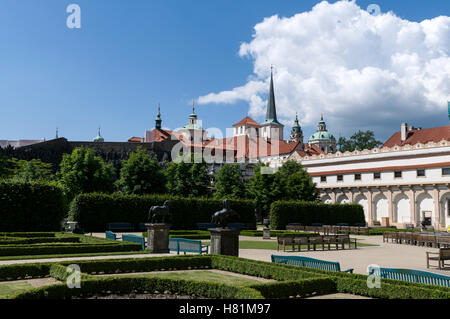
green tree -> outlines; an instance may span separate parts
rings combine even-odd
[[[164,193],[166,190],[166,180],[165,175],[161,168],[160,164],[156,158],[151,158],[149,153],[140,147],[138,147],[136,151],[130,154],[128,160],[122,161],[122,167],[120,171],[120,178],[117,183],[118,186],[121,191],[127,194],[139,194],[137,195],[156,193]]]
[[[73,199],[77,195],[83,193],[100,192],[104,192],[108,193],[114,191],[114,169],[112,164],[106,164],[100,156],[95,156],[94,151],[91,149],[84,147],[75,148],[71,154],[64,154],[60,166],[60,171],[58,172],[58,176],[62,185],[67,189],[69,199]]]
[[[233,199],[246,198],[246,186],[244,181],[243,181],[241,169],[239,164],[226,164],[220,168],[216,175],[215,187],[216,191],[215,193],[215,197],[220,199],[227,198]]]
[[[167,188],[169,193],[173,195],[177,195],[185,197],[192,197],[207,196],[210,194],[211,180],[208,171],[207,164],[203,161],[199,163],[195,162],[193,156],[188,159],[180,160],[176,162],[170,162],[166,170]]]
[[[270,210],[270,206],[272,202],[276,199],[273,194],[275,193],[272,188],[274,183],[275,178],[275,174],[267,174],[262,170],[269,166],[261,163],[254,167],[254,174],[250,181],[249,186],[249,196],[255,200],[256,208],[260,213],[267,214]]]
[[[365,149],[369,149],[370,150],[374,148],[382,145],[382,142],[377,140],[376,139],[373,131],[370,130],[366,131],[362,131],[360,130],[354,134],[348,139],[344,137],[340,137],[337,143],[338,150],[341,152],[345,152],[349,151],[352,152],[356,150],[361,151]]]
[[[52,165],[48,163],[45,163],[38,159],[34,159],[29,161],[13,159],[9,162],[14,166],[13,170],[15,179],[23,180],[28,182],[33,181],[44,180],[49,181],[53,179],[52,169]]]

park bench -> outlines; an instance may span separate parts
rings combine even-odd
[[[178,255],[182,251],[185,255],[187,252],[194,253],[208,253],[208,250],[209,246],[207,245],[202,245],[202,242],[199,240],[192,240],[180,238],[170,238],[169,241],[169,250],[172,251],[176,251]]]
[[[123,235],[122,236],[122,241],[130,242],[140,244],[142,248],[142,250],[145,250],[145,239],[144,237],[130,234],[125,234]]]
[[[291,223],[293,224],[289,224],[286,226],[286,230],[291,231],[303,231],[305,230],[305,226],[301,225],[303,224],[295,223]]]
[[[116,240],[118,239],[116,234],[110,231],[106,231],[105,234],[107,239]]]
[[[198,230],[208,230],[210,228],[216,228],[217,226],[216,224],[212,223],[197,223],[196,226]]]
[[[227,223],[227,228],[239,230],[247,229],[247,225],[242,223],[229,223],[228,225]]]
[[[337,246],[340,244],[343,250],[345,249],[345,244],[349,244],[349,248],[350,250],[353,243],[355,249],[357,249],[357,239],[355,238],[349,238],[351,237],[347,234],[348,235],[338,235],[336,236]]]
[[[440,247],[439,252],[428,252],[426,253],[427,263],[427,268],[430,268],[430,262],[431,260],[439,262],[438,263],[438,268],[440,269],[445,268],[445,262],[446,260],[450,260],[450,248],[441,248]]]
[[[277,237],[277,252],[279,249],[281,244],[283,248],[284,253],[286,250],[286,246],[290,245],[292,246],[292,250],[295,251],[295,235],[287,235],[283,236]]]
[[[382,279],[387,279],[398,280],[416,283],[432,285],[437,285],[446,287],[450,287],[450,277],[422,271],[407,269],[393,269],[387,268],[369,267],[369,275],[374,275]]]
[[[315,259],[307,257],[295,256],[278,256],[272,255],[271,258],[273,263],[277,263],[290,265],[309,268],[326,271],[330,271],[341,272],[340,268],[340,264],[337,262],[332,262]],[[342,272],[353,273],[353,269],[349,269]]]
[[[113,231],[134,231],[134,228],[133,224],[129,223],[117,222],[113,222],[115,223],[108,223],[106,227],[106,230]]]

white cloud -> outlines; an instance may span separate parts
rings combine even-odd
[[[253,40],[240,46],[239,56],[251,58],[254,66],[253,74],[249,77],[248,83],[243,86],[215,94],[210,94],[199,98],[199,104],[231,104],[241,100],[249,103],[249,114],[256,117],[264,116],[265,111],[271,63],[275,66],[276,71],[274,75],[278,116],[284,122],[292,123],[297,111],[303,126],[315,126],[322,112],[335,133],[351,134],[357,129],[398,130],[401,122],[408,121],[420,127],[423,119],[446,118],[447,100],[450,100],[450,17],[442,16],[420,22],[413,22],[399,18],[392,12],[372,15],[353,2],[342,1],[331,4],[325,1],[318,4],[309,11],[289,17],[271,16],[255,26]]]

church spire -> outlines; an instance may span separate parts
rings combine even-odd
[[[268,103],[266,115],[266,120],[264,124],[268,124],[272,123],[276,124],[280,124],[277,120],[275,98],[273,80],[273,66],[271,66],[271,72],[270,89]]]
[[[160,110],[160,104],[158,104],[158,110],[157,117],[155,121],[155,128],[157,129],[161,129],[161,124],[162,122]]]

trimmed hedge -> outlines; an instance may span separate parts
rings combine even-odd
[[[23,182],[7,180],[1,180],[0,183],[0,231],[6,232],[31,231],[55,231],[60,230],[62,221],[66,213],[66,202],[62,188],[53,183],[39,182]]]
[[[278,230],[284,230],[289,223],[300,223],[304,225],[311,225],[314,223],[318,223],[326,225],[336,225],[340,223],[354,224],[365,223],[365,219],[363,207],[358,204],[327,204],[308,202],[290,201],[292,202],[279,201],[272,203],[270,213],[271,229]]]
[[[53,237],[43,237],[27,238],[15,237],[11,237],[4,239],[0,237],[0,247],[3,245],[19,245],[28,244],[51,243],[79,243],[80,239],[76,237],[63,237],[59,238]]]
[[[110,294],[149,293],[153,293],[157,292],[162,293],[168,291],[172,294],[190,295],[215,299],[263,299],[263,296],[256,290],[246,287],[238,287],[212,282],[203,282],[187,280],[179,280],[159,278],[114,277],[109,278],[99,278],[83,280],[80,289],[69,289],[66,284],[61,284],[44,287],[17,294],[14,299],[67,299],[77,297],[81,298],[92,295]]]
[[[210,222],[213,214],[217,211],[223,209],[222,201],[213,199],[199,198],[184,198],[174,197],[167,195],[146,195],[142,196],[134,195],[91,193],[93,194],[82,194],[76,197],[70,205],[69,220],[79,221],[80,227],[90,232],[104,232],[107,223],[116,222],[126,222],[136,224],[147,222],[150,207],[162,205],[167,200],[172,200],[170,211],[171,213],[171,218],[168,222],[172,225],[171,229],[186,230],[195,229],[197,223],[206,222]],[[232,209],[238,212],[241,218],[240,222],[248,224],[252,228],[256,228],[255,207],[253,202],[248,200],[230,200]]]
[[[36,289],[15,295],[18,299],[84,297],[105,292],[118,293],[166,291],[212,298],[273,298],[304,297],[315,295],[338,293],[346,293],[384,299],[450,299],[450,288],[418,284],[392,280],[382,280],[380,289],[367,287],[367,276],[363,275],[321,271],[288,265],[270,263],[227,256],[214,255],[200,256],[191,256],[161,257],[138,259],[68,261],[63,263],[53,263],[0,266],[0,280],[15,280],[28,277],[43,277],[49,274],[60,280],[67,278],[66,266],[72,264],[78,264],[82,272],[82,289],[68,289],[66,284],[56,285]],[[168,270],[202,269],[203,268],[212,268],[265,278],[278,280],[278,282],[251,285],[245,288],[230,286],[216,283],[153,278],[119,277],[95,278],[89,274],[104,274],[146,272]]]

